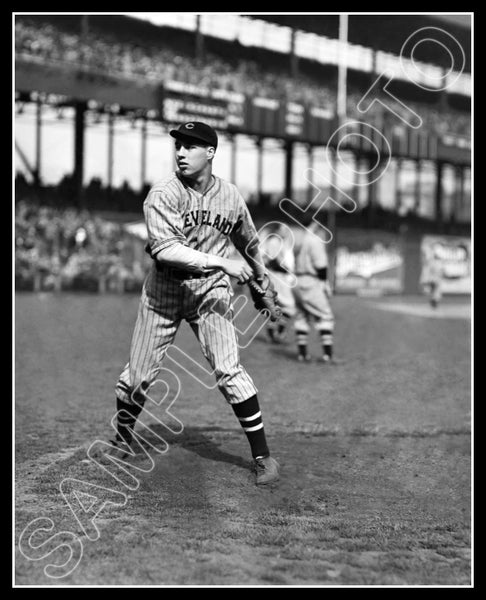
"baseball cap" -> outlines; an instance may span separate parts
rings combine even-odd
[[[192,139],[199,143],[202,142],[207,145],[217,147],[218,141],[218,137],[215,130],[204,122],[193,121],[182,124],[176,129],[170,130],[170,135],[175,138],[183,140],[186,139]]]

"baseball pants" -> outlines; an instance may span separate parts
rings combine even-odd
[[[308,275],[297,276],[297,286],[295,287],[296,313],[296,317],[294,323],[294,328],[298,331],[309,332],[311,324],[318,331],[324,329],[331,332],[334,330],[334,315],[328,298],[323,286],[323,282],[316,277]]]
[[[119,400],[129,404],[141,399],[134,394],[148,389],[156,379],[168,349],[173,343],[182,319],[189,323],[199,342],[203,354],[211,366],[219,389],[230,404],[236,404],[244,401],[257,393],[257,388],[240,362],[239,350],[236,332],[233,324],[232,289],[228,276],[221,272],[198,279],[178,280],[170,278],[152,268],[144,283],[135,326],[131,343],[129,360],[122,372],[116,385],[116,395]]]

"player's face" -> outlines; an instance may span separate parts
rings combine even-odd
[[[214,148],[195,144],[188,141],[182,141],[178,140],[175,142],[176,156],[176,161],[181,174],[186,177],[194,177],[201,173],[209,164],[214,154]]]

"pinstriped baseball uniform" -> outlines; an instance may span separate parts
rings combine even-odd
[[[146,389],[156,378],[167,349],[173,342],[182,319],[188,322],[198,338],[202,352],[213,369],[219,388],[229,403],[234,404],[242,402],[257,393],[254,383],[240,362],[236,333],[232,324],[233,312],[231,301],[233,290],[228,276],[218,269],[200,277],[180,279],[180,272],[155,261],[143,285],[137,319],[131,344],[129,361],[121,374],[116,387],[117,399],[132,404],[131,394],[139,389]],[[239,249],[244,249],[251,240],[257,243],[256,230],[245,202],[236,186],[213,175],[212,183],[202,195],[186,185],[178,172],[152,186],[144,203],[144,213],[148,234],[148,246],[152,256],[177,241],[197,251],[229,257],[232,242]]]
[[[319,270],[328,266],[328,261],[325,243],[313,233],[306,231],[303,235],[299,245],[296,249],[295,264],[295,271],[297,278],[297,285],[294,290],[297,308],[296,318],[294,324],[296,330],[309,331],[310,322],[319,330],[324,328],[331,332],[334,327],[334,316],[327,296],[324,290],[323,281],[318,278],[317,274]]]

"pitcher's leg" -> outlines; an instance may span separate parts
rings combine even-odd
[[[233,320],[230,292],[222,287],[210,291],[201,303],[198,318],[190,323],[200,343],[202,351],[213,370],[220,390],[231,405],[247,437],[257,472],[257,484],[269,483],[278,479],[278,465],[270,455],[265,435],[262,416],[257,395],[257,389],[248,373],[240,363],[239,347]]]
[[[122,439],[127,442],[131,441],[133,428],[145,402],[145,392],[155,380],[160,369],[162,361],[169,346],[173,343],[180,321],[167,311],[160,313],[141,300],[130,348],[130,359],[123,370],[116,385],[116,394],[118,418],[117,423],[117,440]]]
[[[196,322],[191,322],[190,324],[198,339],[203,354],[211,366],[219,388],[230,405],[241,402],[257,393],[257,389],[252,379],[240,362],[240,356],[237,338],[233,324],[229,318],[221,314],[214,312],[205,315]]]

